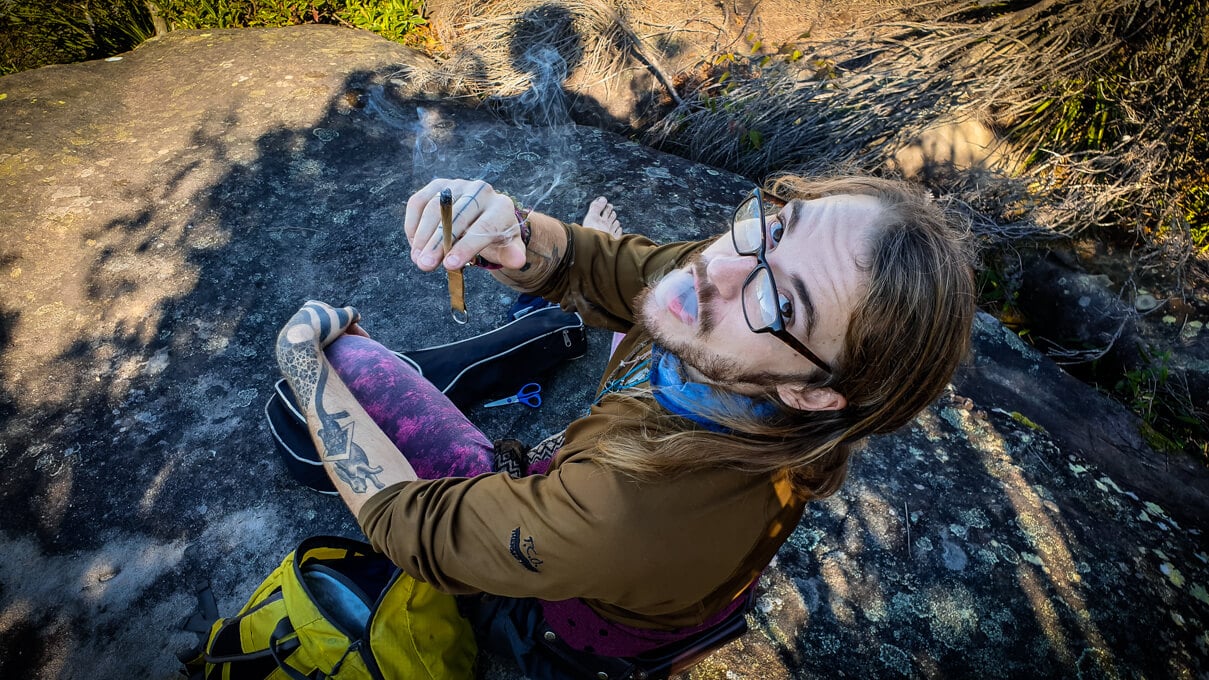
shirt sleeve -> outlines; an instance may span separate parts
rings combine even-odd
[[[628,234],[616,239],[604,232],[568,224],[568,248],[560,266],[544,287],[535,292],[539,295],[557,302],[565,309],[579,312],[588,325],[623,332],[629,331],[635,320],[634,299],[644,288],[683,263],[691,255],[704,246],[706,242],[680,242],[659,246],[642,235]]]
[[[514,479],[502,473],[474,477],[402,482],[377,493],[363,506],[358,520],[373,545],[412,576],[449,593],[487,592],[498,595],[559,600],[577,597],[626,611],[656,616],[676,614],[680,625],[693,625],[722,603],[707,606],[702,601],[731,580],[738,593],[771,557],[769,552],[753,573],[746,563],[768,538],[769,521],[784,510],[771,480],[765,475],[753,475],[726,469],[707,469],[665,480],[641,483],[597,463],[588,451],[588,443],[624,413],[624,404],[605,403],[568,427],[566,444],[550,474]]]
[[[608,500],[617,495],[617,479],[594,463],[583,461],[566,463],[548,475],[514,479],[503,473],[480,476],[404,482],[377,493],[363,508],[359,520],[371,543],[409,574],[449,593],[487,592],[510,597],[538,597],[555,600],[577,597],[615,599],[618,570],[625,567],[606,546],[617,545],[622,538],[616,531],[627,523],[622,516],[625,508]]]

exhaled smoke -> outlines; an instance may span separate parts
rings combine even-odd
[[[563,83],[567,77],[567,65],[565,59],[550,45],[536,45],[527,50],[520,61],[530,75],[530,88],[513,99],[508,106],[514,121],[520,124],[527,123],[538,127],[553,128],[571,124]]]
[[[528,140],[529,149],[524,153],[533,164],[533,173],[526,186],[515,189],[527,206],[539,207],[559,184],[577,168],[576,156],[570,149],[573,130],[564,83],[567,77],[567,62],[555,47],[545,44],[539,44],[528,48],[519,61],[531,76],[529,89],[509,101],[506,108],[514,124],[524,131],[523,138]]]
[[[554,190],[577,170],[577,146],[572,147],[573,127],[563,84],[568,74],[568,62],[553,45],[535,43],[517,58],[513,64],[529,74],[529,88],[517,95],[492,101],[489,107],[505,118],[511,126],[465,124],[455,123],[454,116],[440,104],[415,106],[415,120],[400,126],[415,134],[412,149],[413,183],[416,188],[437,177],[482,179],[515,198],[528,208],[539,209]],[[372,96],[367,109],[395,125],[399,116]]]

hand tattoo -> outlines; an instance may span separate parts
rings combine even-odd
[[[328,341],[333,331],[340,332],[354,320],[344,308],[331,308],[337,320],[334,327],[327,309],[319,304],[308,303],[294,315],[279,334],[277,341],[277,358],[279,367],[300,400],[309,400],[314,393],[319,376],[319,361],[320,343]],[[319,325],[317,338],[311,314]]]

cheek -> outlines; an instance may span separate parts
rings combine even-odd
[[[735,255],[735,250],[728,234],[724,234],[716,238],[701,252],[700,256],[707,261],[717,256],[730,255]]]

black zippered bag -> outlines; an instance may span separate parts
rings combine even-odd
[[[489,398],[514,393],[525,384],[568,360],[582,357],[587,351],[586,327],[578,313],[567,313],[554,305],[537,310],[490,332],[460,341],[421,349],[394,353],[436,386],[463,412]],[[287,382],[281,378],[274,386],[274,390],[265,406],[265,414],[275,445],[291,475],[303,485],[324,493],[335,494],[335,490],[324,470],[306,424],[306,420]]]

